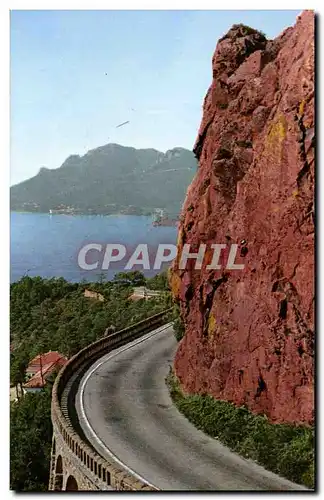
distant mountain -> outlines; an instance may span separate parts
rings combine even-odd
[[[11,187],[11,210],[41,212],[86,213],[105,214],[122,213],[149,214],[153,212],[155,208],[162,208],[169,214],[175,214],[179,213],[187,188],[194,176],[197,168],[196,159],[191,151],[178,147],[163,153],[153,149],[137,149],[116,144],[109,144],[92,150],[83,156],[73,155],[67,158],[60,168],[54,169],[41,168],[36,176]]]

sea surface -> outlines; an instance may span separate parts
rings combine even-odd
[[[44,278],[62,277],[71,282],[78,282],[83,279],[87,281],[96,281],[102,278],[111,280],[116,272],[124,271],[125,265],[139,244],[147,244],[150,269],[145,269],[140,265],[134,266],[131,270],[139,269],[148,277],[153,276],[159,271],[153,269],[157,247],[160,243],[175,244],[177,236],[177,227],[153,227],[151,217],[118,215],[106,216],[74,216],[70,215],[23,213],[11,212],[10,245],[10,279],[12,283],[25,275],[34,276],[40,276]],[[126,257],[122,261],[111,264],[107,271],[101,269],[103,258],[107,244],[117,244],[125,245],[127,249]],[[81,248],[90,243],[102,244],[102,252],[92,250],[87,254],[86,261],[89,264],[98,262],[98,268],[93,270],[83,270],[78,263],[78,256]]]

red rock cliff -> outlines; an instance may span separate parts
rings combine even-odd
[[[235,25],[218,43],[212,61],[213,79],[204,101],[202,120],[194,151],[199,161],[198,173],[189,188],[183,209],[178,239],[178,256],[186,242],[194,252],[202,242],[208,244],[202,271],[193,269],[194,260],[189,260],[185,270],[179,269],[179,258],[174,264],[171,279],[173,294],[180,302],[186,329],[175,358],[175,370],[185,392],[209,393],[218,398],[246,405],[253,411],[266,413],[273,422],[313,422],[314,290],[314,13],[307,10],[299,16],[294,27],[286,29],[276,40],[269,41],[259,32],[242,25]],[[230,244],[238,243],[245,239],[245,252],[239,253],[236,262],[245,264],[244,270],[206,270],[211,258],[208,247],[212,243],[227,243],[221,263],[226,261]]]

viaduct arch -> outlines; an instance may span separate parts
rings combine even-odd
[[[59,454],[56,461],[55,474],[55,490],[57,491],[61,491],[63,486],[63,465],[62,456],[60,455]]]
[[[75,480],[74,476],[70,475],[67,479],[65,490],[68,491],[77,491],[78,489],[78,485],[76,479]]]

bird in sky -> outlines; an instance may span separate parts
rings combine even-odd
[[[126,121],[116,126],[116,128],[118,128],[127,124],[131,122],[130,121]]]

